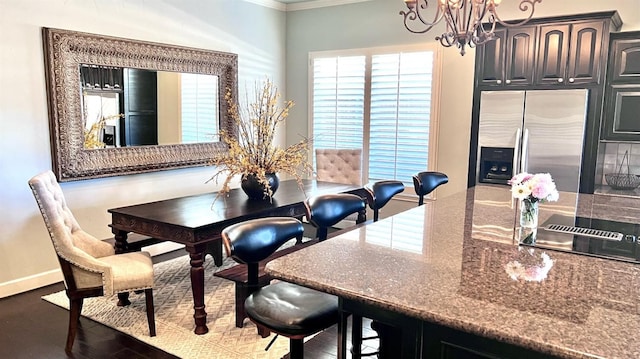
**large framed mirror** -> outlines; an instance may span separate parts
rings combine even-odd
[[[53,170],[59,181],[68,181],[207,165],[214,152],[226,149],[217,136],[221,129],[235,134],[237,130],[227,115],[228,106],[225,96],[228,92],[234,102],[237,97],[237,54],[133,40],[51,28],[43,28],[47,90],[48,96]]]

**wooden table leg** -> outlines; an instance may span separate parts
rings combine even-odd
[[[112,229],[112,233],[114,234],[115,242],[115,253],[118,254],[125,253],[128,245],[127,241],[128,237],[128,232],[115,229]],[[117,306],[127,306],[131,304],[129,297],[129,292],[117,293],[118,301]]]
[[[348,319],[349,313],[343,309],[343,302],[341,298],[339,300],[339,314],[337,342],[337,359],[346,359],[347,349],[347,341]]]
[[[222,244],[222,240],[221,236],[217,236],[215,240],[207,243],[205,250],[205,254],[209,254],[213,257],[215,266],[221,267],[223,263]]]
[[[204,270],[203,266],[204,258],[204,249],[197,247],[188,247],[186,249],[189,253],[191,267],[190,272],[192,291],[194,303],[194,318],[196,326],[194,332],[199,335],[205,334],[209,331],[206,325],[206,318],[207,314],[205,310],[204,297]]]

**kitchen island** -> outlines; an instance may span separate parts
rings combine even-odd
[[[492,357],[519,358],[550,357],[573,358],[640,358],[640,346],[636,334],[640,332],[640,267],[634,263],[579,254],[569,251],[518,245],[515,209],[507,207],[504,201],[508,186],[471,189],[424,205],[352,231],[268,263],[266,270],[274,277],[338,295],[344,314],[356,313],[395,327],[402,333],[399,357],[414,358],[447,357]],[[631,221],[634,214],[621,203],[591,195],[574,195],[561,193],[561,202],[541,206],[541,219],[563,212],[570,213],[572,200],[574,214],[604,215]],[[498,228],[511,224],[511,241],[503,228],[490,235],[489,226],[492,217]],[[345,350],[345,323],[344,319],[339,332],[339,352]]]

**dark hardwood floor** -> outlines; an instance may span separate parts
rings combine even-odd
[[[0,358],[20,359],[25,358],[49,359],[66,358],[90,359],[113,358],[133,359],[140,358],[152,358],[167,359],[176,357],[115,330],[86,318],[82,316],[71,356],[67,356],[64,351],[67,330],[69,311],[42,300],[41,296],[65,289],[63,284],[59,283],[6,298],[0,299]],[[336,344],[337,328],[334,326],[305,343],[305,359],[329,359],[336,358]],[[166,260],[186,254],[181,250],[154,257],[155,262]],[[365,350],[370,351],[378,345],[374,343],[368,343]],[[376,333],[365,329],[365,337]],[[363,326],[370,329],[368,320]]]

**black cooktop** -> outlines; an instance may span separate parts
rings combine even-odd
[[[534,241],[532,233],[521,234],[523,244],[543,248],[574,252],[589,255],[631,262],[640,262],[640,251],[638,241],[640,237],[640,224],[629,223],[582,217],[570,218],[558,215],[554,215],[539,226]]]

